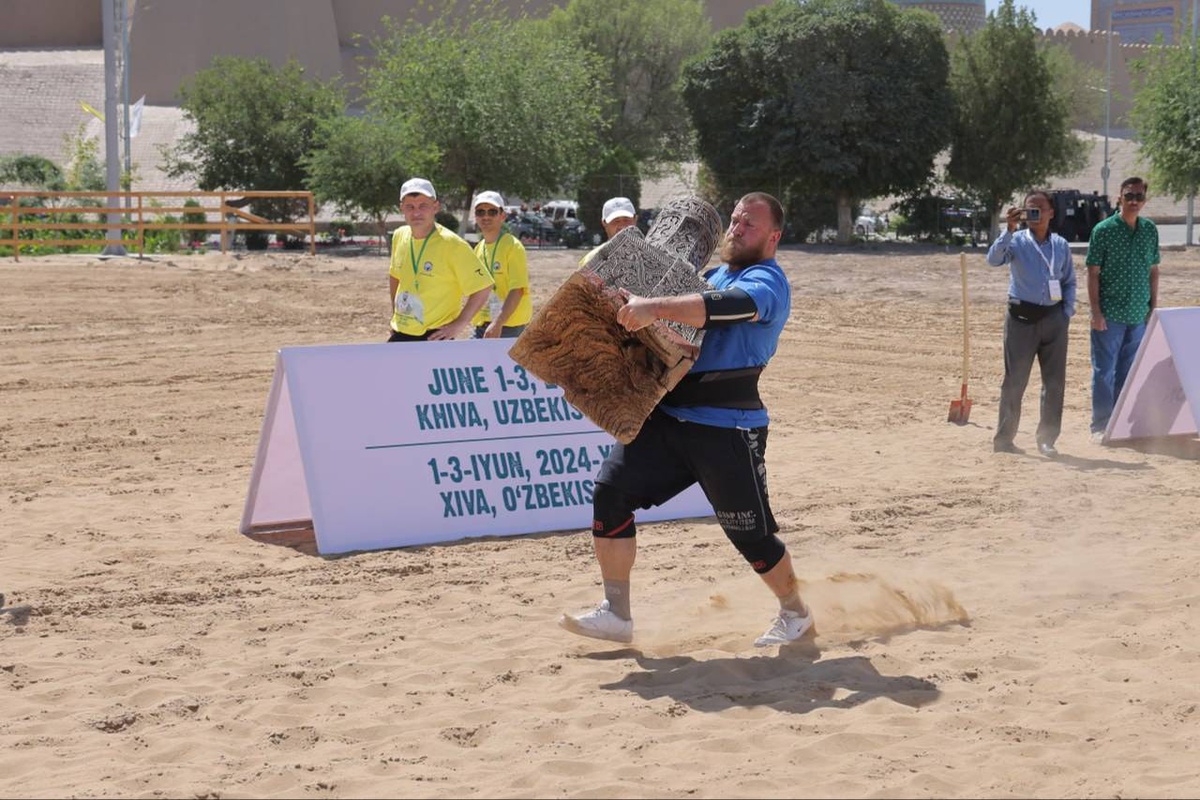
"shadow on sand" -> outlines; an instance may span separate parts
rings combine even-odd
[[[698,711],[717,712],[736,707],[768,706],[782,712],[804,714],[820,708],[851,708],[877,698],[884,698],[917,709],[941,697],[937,684],[910,675],[890,676],[881,674],[866,656],[853,656],[817,661],[821,653],[810,639],[780,648],[777,655],[722,658],[701,661],[688,656],[652,657],[635,648],[589,654],[585,657],[601,660],[634,659],[639,667],[617,682],[601,685],[602,689],[631,691],[648,700],[667,697]]]

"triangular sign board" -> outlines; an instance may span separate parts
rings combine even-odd
[[[1155,309],[1105,432],[1104,442],[1192,434],[1200,431],[1200,307]]]
[[[240,531],[244,534],[263,528],[287,528],[311,524],[312,515],[307,486],[304,476],[295,420],[282,354],[278,354],[269,396]]]
[[[328,554],[557,530],[590,529],[595,474],[616,442],[566,401],[561,388],[536,380],[507,356],[511,340],[491,339],[410,344],[366,344],[284,348],[279,351],[240,529],[247,536],[312,527],[319,553]],[[638,514],[645,521],[712,516],[712,508],[697,485],[666,503]]]

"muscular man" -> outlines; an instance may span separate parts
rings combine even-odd
[[[561,617],[560,625],[575,634],[621,642],[633,641],[633,625],[630,607],[630,577],[636,554],[634,509],[661,505],[698,481],[726,535],[779,601],[779,612],[767,631],[754,642],[758,647],[781,644],[801,638],[812,626],[814,618],[800,597],[796,574],[768,502],[764,459],[769,417],[758,395],[757,377],[773,355],[790,310],[790,285],[774,257],[782,231],[784,210],[773,196],[757,192],[743,196],[734,209],[720,254],[726,263],[704,275],[714,289],[698,294],[656,298],[628,297],[616,320],[632,332],[662,319],[706,329],[699,357],[689,375],[661,401],[632,442],[615,446],[599,471],[594,494],[593,543],[604,584],[605,598],[594,611]]]

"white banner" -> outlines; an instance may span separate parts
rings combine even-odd
[[[129,138],[131,139],[136,137],[140,134],[145,100],[144,95],[131,106]]]
[[[443,341],[284,348],[279,353],[241,527],[243,533],[313,524],[320,553],[338,553],[449,541],[462,538],[590,528],[593,479],[615,441],[564,400],[561,389],[537,380],[507,356],[512,340]],[[697,485],[667,504],[638,514],[639,521],[710,516],[713,511]]]

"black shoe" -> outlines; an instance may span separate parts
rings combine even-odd
[[[1048,458],[1054,458],[1058,457],[1059,453],[1052,443],[1043,442],[1038,445],[1039,453]]]
[[[1024,451],[1016,446],[1012,441],[1005,441],[995,440],[993,444],[993,452],[999,453],[1022,454]]]

